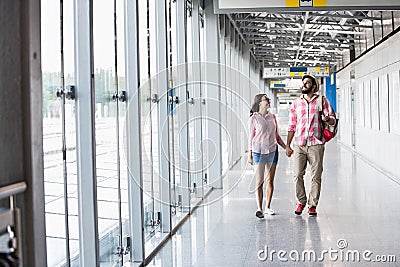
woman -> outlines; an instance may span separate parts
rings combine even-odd
[[[266,209],[265,214],[273,215],[276,213],[270,208],[274,187],[274,179],[278,157],[278,144],[284,149],[286,149],[286,145],[281,138],[278,131],[278,127],[275,115],[269,112],[270,104],[270,100],[266,94],[259,94],[254,97],[254,102],[250,111],[249,128],[249,149],[248,162],[254,166],[256,181],[256,196],[257,206],[256,217],[260,218],[264,218],[262,205],[263,199],[263,187],[265,172],[267,172],[266,177]]]

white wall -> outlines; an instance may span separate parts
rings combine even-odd
[[[352,146],[351,137],[352,131],[351,126],[353,117],[355,120],[355,125],[354,129],[355,137],[355,150],[376,165],[398,179],[400,179],[400,152],[400,123],[399,114],[400,98],[399,94],[400,60],[400,34],[398,33],[389,39],[361,58],[360,58],[337,74],[338,100],[338,110],[340,118],[340,141],[347,146]],[[355,110],[351,114],[351,89],[353,86],[355,97]],[[356,77],[352,85],[350,78],[350,72],[353,68]]]

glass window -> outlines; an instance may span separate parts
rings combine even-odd
[[[374,44],[378,43],[382,38],[382,25],[381,20],[374,20],[373,23]],[[381,18],[382,14],[381,11],[371,11],[371,15],[372,17]]]
[[[382,15],[383,37],[389,34],[393,31],[392,18],[392,11],[382,11]]]
[[[373,46],[374,46],[375,43],[374,38],[374,33],[375,29],[371,28],[367,28],[365,29],[366,35],[365,34],[366,41],[366,45],[367,49],[368,49]],[[372,27],[374,27],[374,23],[372,21],[368,21]]]
[[[93,1],[93,52],[95,96],[96,102],[95,112],[96,156],[97,195],[98,215],[98,229],[101,266],[106,266],[111,263],[119,262],[123,258],[124,242],[128,234],[126,230],[129,223],[128,206],[127,200],[128,196],[127,175],[125,162],[121,160],[122,156],[123,133],[124,129],[123,124],[126,105],[118,100],[118,95],[125,90],[125,81],[124,72],[125,68],[124,55],[124,17],[123,0],[109,1]]]
[[[139,49],[138,53],[139,61],[140,81],[140,85],[142,85],[149,80],[149,54],[148,45],[149,41],[148,22],[148,5],[147,1],[138,1],[138,37]]]
[[[158,139],[157,105],[156,94],[158,93],[156,89],[152,87],[154,83],[150,78],[150,74],[155,75],[156,69],[156,60],[155,40],[156,28],[154,16],[155,16],[155,1],[138,1],[139,27],[139,55],[140,77],[140,90],[139,90],[141,105],[140,104],[141,113],[140,122],[141,126],[142,160],[143,190],[144,190],[143,199],[144,215],[143,222],[144,226],[145,238],[147,240],[159,230],[160,219],[159,214],[160,208],[156,196],[159,192],[158,175]],[[146,254],[151,253],[147,249]]]
[[[400,26],[400,12],[399,10],[395,10],[394,12],[393,10],[394,24],[394,29],[395,29]]]
[[[74,101],[65,100],[65,105],[61,99],[56,97],[56,92],[74,83],[74,45],[73,22],[73,1],[63,1],[63,16],[61,20],[60,7],[60,1],[43,0],[41,4],[41,13],[46,15],[41,17],[41,48],[43,103],[43,141],[44,163],[45,211],[46,226],[47,260],[49,266],[64,265],[68,258],[75,263],[78,257],[73,257],[79,251],[77,191],[76,168],[76,147],[75,106]],[[63,161],[63,139],[65,141],[66,157]],[[61,24],[64,28],[61,33]],[[64,203],[68,203],[67,208]]]

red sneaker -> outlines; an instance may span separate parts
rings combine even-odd
[[[296,216],[297,215],[301,215],[303,210],[305,207],[305,205],[299,204],[298,203],[297,208],[295,211]]]
[[[308,212],[310,216],[316,216],[317,214],[316,208],[317,207],[313,206],[309,208]]]

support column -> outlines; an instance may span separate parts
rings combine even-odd
[[[79,230],[80,266],[99,266],[99,249],[98,226],[97,199],[96,162],[95,139],[95,101],[94,84],[93,65],[93,42],[92,38],[93,34],[92,29],[93,7],[92,1],[83,1],[75,0],[74,3],[75,65],[76,103],[76,144],[77,162]]]
[[[244,50],[242,54],[243,60],[242,72],[243,74],[241,84],[242,89],[243,87],[242,93],[243,103],[242,116],[242,120],[245,127],[245,139],[244,150],[240,152],[243,153],[248,149],[248,138],[249,132],[248,125],[249,113],[252,103],[252,97],[250,87],[250,79],[249,75],[250,65],[249,59],[250,61],[250,48],[248,45],[244,45],[243,50]]]
[[[219,31],[218,18],[213,11],[213,2],[209,0],[204,1],[205,11],[205,57],[206,61],[205,76],[206,85],[205,88],[207,125],[207,135],[208,143],[207,147],[208,151],[208,158],[207,163],[209,164],[208,171],[208,181],[209,185],[215,188],[222,188],[222,176],[221,139],[221,118],[220,79],[220,74],[219,65],[220,61],[219,56]]]
[[[19,239],[22,250],[23,265],[37,267],[46,266],[47,262],[46,251],[46,239],[45,222],[43,148],[42,111],[41,47],[40,42],[41,31],[40,18],[40,0],[29,0],[27,1],[1,1],[0,6],[1,27],[0,48],[2,55],[0,65],[0,86],[2,93],[0,114],[0,151],[5,152],[1,157],[0,179],[2,183],[13,183],[24,180],[27,184],[27,189],[23,196],[17,196],[17,207],[21,207],[21,221],[22,235]]]
[[[155,40],[156,54],[154,55],[156,60],[156,77],[153,86],[158,89],[159,100],[158,105],[158,136],[159,170],[160,182],[159,186],[161,206],[161,231],[165,233],[171,232],[171,211],[170,206],[171,202],[170,181],[170,172],[169,167],[170,163],[169,154],[169,138],[168,99],[168,91],[167,52],[167,47],[166,2],[157,0],[155,3]]]
[[[189,164],[190,160],[189,145],[188,112],[188,107],[187,96],[188,92],[187,87],[187,57],[186,28],[187,24],[186,17],[186,0],[176,0],[176,22],[177,66],[173,66],[174,73],[176,76],[176,81],[173,81],[173,87],[175,87],[176,95],[178,96],[179,102],[176,106],[176,115],[178,119],[178,128],[176,134],[179,134],[179,157],[180,164],[179,165],[179,169],[181,180],[181,187],[179,191],[182,195],[182,207],[186,209],[190,208],[190,194],[189,190],[190,186],[189,177]]]
[[[195,170],[191,175],[195,175],[197,177],[193,180],[197,181],[197,188],[198,196],[203,196],[204,192],[204,188],[202,184],[202,180],[204,176],[203,169],[203,154],[201,150],[202,133],[201,112],[201,88],[203,85],[201,81],[201,71],[202,71],[200,59],[200,31],[199,8],[199,0],[193,0],[192,3],[192,62],[193,60],[192,69],[192,77],[193,81],[191,94],[194,100],[193,106],[195,119],[192,123],[194,124],[194,150],[192,154],[194,155],[195,162],[194,166]]]
[[[128,168],[128,189],[129,223],[131,242],[131,260],[134,262],[143,262],[145,258],[145,250],[144,246],[145,242],[144,231],[143,187],[142,164],[140,109],[139,75],[138,54],[139,49],[138,38],[138,0],[125,0],[125,55],[126,67],[125,69],[128,107],[127,107],[125,124],[126,128],[126,145]]]
[[[220,52],[220,80],[221,92],[220,96],[221,102],[221,116],[220,114],[221,123],[226,129],[221,135],[221,155],[223,155],[222,160],[222,167],[221,165],[222,170],[228,169],[230,157],[229,144],[230,139],[228,135],[230,131],[229,127],[232,125],[228,121],[228,114],[231,114],[230,110],[232,110],[227,107],[232,103],[229,101],[227,101],[227,96],[230,88],[226,86],[228,82],[227,79],[227,72],[231,72],[230,71],[227,66],[227,60],[225,50],[225,42],[226,38],[223,34],[220,38],[219,46]],[[220,15],[219,18],[220,23],[223,26],[221,30],[225,33],[225,27],[227,27],[225,24],[225,15]]]

